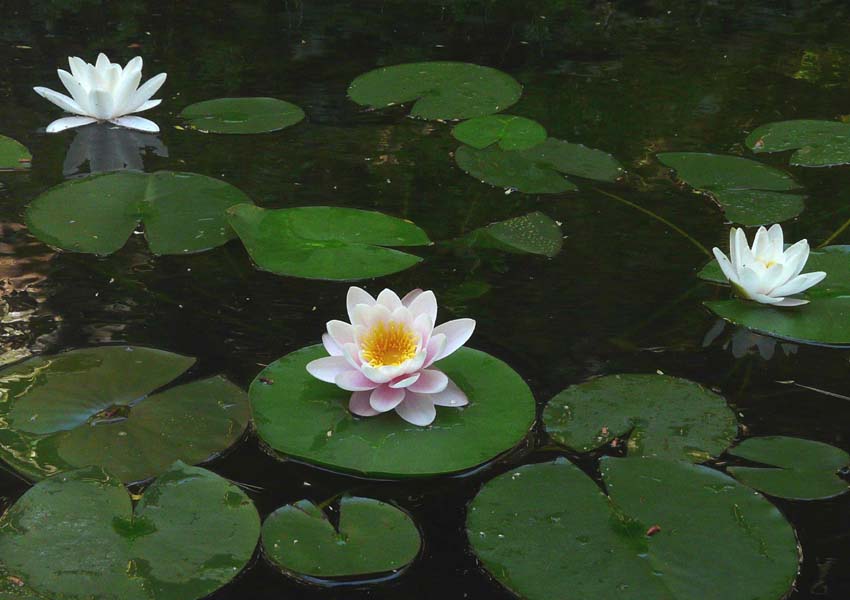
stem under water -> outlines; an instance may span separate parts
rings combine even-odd
[[[712,253],[702,244],[682,229],[665,218],[655,213],[654,212],[617,195],[597,188],[592,188],[599,193],[605,195],[637,210],[664,224],[681,235],[708,257],[713,258]]]
[[[836,238],[846,229],[850,226],[850,218],[849,218],[837,229],[825,240],[814,249],[821,249],[829,244]]]

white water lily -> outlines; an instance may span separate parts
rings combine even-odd
[[[142,57],[135,57],[122,68],[118,63],[111,63],[106,54],[100,53],[95,64],[89,64],[77,57],[69,57],[70,73],[59,68],[58,75],[71,97],[43,87],[34,87],[34,91],[49,101],[75,116],[61,118],[51,123],[47,128],[47,133],[54,133],[96,122],[107,121],[119,126],[154,133],[160,131],[156,123],[144,118],[130,115],[150,109],[160,104],[161,100],[150,100],[166,80],[166,73],[160,73],[141,85]]]
[[[450,378],[432,364],[453,353],[469,339],[475,329],[475,321],[467,318],[452,320],[435,327],[438,307],[433,291],[414,290],[401,298],[391,290],[385,289],[375,298],[361,288],[350,287],[347,298],[347,306],[350,323],[334,320],[327,323],[327,332],[322,339],[329,356],[312,361],[306,367],[308,372],[316,378],[352,392],[349,402],[349,410],[360,417],[371,417],[394,410],[403,419],[415,425],[427,426],[435,420],[437,406],[459,408],[468,404],[468,397]]]
[[[761,303],[781,307],[799,306],[808,303],[808,300],[788,297],[802,292],[817,284],[827,276],[823,271],[801,274],[810,254],[808,242],[804,238],[785,250],[782,227],[776,223],[768,230],[761,226],[756,234],[751,248],[743,229],[730,228],[730,257],[715,247],[713,252],[724,274],[740,297]]]

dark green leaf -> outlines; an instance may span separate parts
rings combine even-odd
[[[183,109],[179,116],[187,121],[190,127],[204,132],[230,134],[251,134],[277,131],[298,123],[304,119],[305,115],[302,109],[295,105],[275,98],[261,97],[242,97],[238,98],[222,98],[195,103]]]
[[[41,240],[60,249],[106,255],[120,250],[139,223],[144,223],[146,237],[154,254],[180,254],[200,252],[223,244],[236,236],[227,223],[225,210],[236,204],[252,202],[240,190],[222,181],[196,174],[162,171],[150,175],[136,172],[121,172],[98,175],[61,184],[40,195],[27,209],[26,218],[31,231]]]
[[[603,480],[610,494],[610,501],[580,469],[566,461],[529,465],[512,470],[488,482],[470,506],[467,519],[468,534],[473,550],[494,577],[525,600],[584,600],[592,598],[616,598],[626,600],[779,600],[790,592],[798,567],[796,535],[776,508],[759,495],[718,471],[684,462],[652,458],[606,459],[602,460]]]
[[[847,492],[849,484],[838,476],[838,471],[850,465],[850,454],[829,444],[797,438],[780,436],[748,438],[728,452],[732,455],[776,468],[729,467],[728,472],[742,483],[771,495],[788,499],[809,500],[830,498]]]
[[[560,252],[563,241],[563,235],[559,224],[541,212],[534,212],[522,216],[494,223],[474,231],[470,234],[475,245],[487,247],[493,247],[512,252],[538,254],[552,258]]]
[[[249,563],[260,531],[259,517],[252,503],[236,486],[208,471],[177,462],[147,489],[134,511],[130,496],[120,481],[99,468],[89,467],[48,478],[26,492],[0,520],[0,564],[38,598],[96,598],[106,600],[194,600],[205,597],[234,578]]]
[[[339,526],[336,530],[321,509],[306,500],[279,508],[265,520],[262,530],[262,541],[266,557],[283,570],[297,577],[321,578],[368,576],[398,570],[410,563],[418,554],[421,542],[418,530],[409,515],[392,505],[369,498],[342,497],[339,507]]]
[[[17,141],[11,138],[0,135],[0,171],[11,170],[24,170],[29,169],[32,157],[27,148]]]
[[[516,103],[522,92],[522,87],[510,76],[495,69],[468,63],[452,62],[424,62],[404,64],[377,69],[357,77],[351,84],[348,90],[349,97],[358,104],[378,108],[415,101],[410,114],[421,119],[465,119],[497,113]]]
[[[468,120],[455,126],[452,131],[453,136],[460,142],[477,149],[481,149],[496,143],[504,150],[524,150],[546,141],[547,135],[545,128],[534,120],[511,115],[489,115]]]
[[[796,150],[791,156],[790,163],[797,166],[820,167],[850,164],[850,124],[833,121],[813,120],[790,120],[767,124],[758,128],[747,137],[745,143],[755,153],[769,153]]]
[[[287,209],[267,210],[251,205],[239,205],[229,211],[230,224],[235,229],[253,260],[260,269],[283,275],[315,279],[346,280],[364,279],[401,271],[420,262],[422,258],[383,246],[419,246],[431,243],[425,232],[410,222],[376,212],[336,207],[302,207]]]
[[[554,440],[578,452],[588,452],[599,448],[620,437],[628,435],[628,451],[630,456],[652,456],[701,462],[720,454],[731,444],[737,433],[737,419],[723,398],[692,381],[657,374],[623,374],[600,377],[566,389],[554,397],[545,408],[543,417],[547,431]]]
[[[160,473],[178,459],[193,463],[205,462],[216,456],[239,440],[247,426],[249,415],[246,393],[220,376],[191,382],[154,393],[187,370],[195,362],[192,358],[143,347],[103,346],[32,358],[0,370],[0,418],[7,424],[0,432],[0,457],[29,478],[35,479],[92,464],[102,466],[126,482],[139,481]]]
[[[439,408],[434,424],[427,428],[408,424],[393,412],[369,418],[356,417],[348,411],[350,393],[315,379],[306,372],[306,363],[326,355],[322,346],[311,346],[292,353],[271,364],[253,381],[249,394],[255,423],[260,438],[273,449],[289,457],[337,470],[377,477],[400,478],[441,474],[468,470],[488,461],[519,443],[528,432],[535,418],[535,403],[532,395],[522,378],[503,362],[480,351],[463,348],[436,364],[468,395],[470,404],[462,409]]]

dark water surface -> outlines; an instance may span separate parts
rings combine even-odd
[[[223,373],[245,387],[266,363],[318,340],[326,321],[343,315],[346,284],[284,278],[255,270],[238,241],[196,256],[153,257],[139,236],[110,258],[57,253],[27,235],[23,210],[36,195],[68,178],[105,166],[119,147],[132,168],[186,170],[221,178],[244,190],[258,205],[273,208],[319,204],[374,209],[415,221],[436,241],[453,238],[496,220],[539,210],[564,223],[564,249],[554,260],[437,245],[420,251],[427,260],[413,269],[364,284],[369,290],[431,288],[448,311],[479,322],[471,344],[506,360],[528,381],[541,405],[562,388],[597,374],[658,371],[692,379],[721,392],[739,412],[747,434],[786,434],[820,440],[850,451],[850,401],[782,381],[849,396],[848,351],[787,344],[718,325],[701,301],[727,293],[697,282],[695,274],[707,257],[676,232],[585,185],[582,192],[549,196],[506,194],[464,175],[450,157],[457,144],[445,124],[404,119],[406,108],[366,112],[345,97],[351,79],[378,66],[421,60],[460,60],[498,67],[524,84],[524,96],[510,112],[540,120],[553,136],[610,152],[631,172],[626,182],[604,187],[665,217],[707,246],[723,245],[729,228],[710,200],[679,189],[653,155],[664,150],[741,153],[745,134],[762,123],[793,118],[833,119],[850,111],[850,8],[845,2],[683,0],[632,2],[558,0],[188,1],[0,0],[0,131],[25,143],[35,156],[30,174],[0,174],[0,365],[34,353],[116,342],[150,346],[199,357],[198,373]],[[210,469],[259,490],[251,493],[263,517],[284,503],[306,497],[319,501],[346,490],[391,500],[412,513],[424,533],[424,555],[398,579],[361,588],[319,589],[297,584],[259,560],[214,599],[351,598],[506,599],[512,597],[478,567],[464,535],[465,507],[484,481],[516,465],[553,457],[539,431],[516,453],[468,476],[407,482],[369,482],[269,458],[253,437]],[[58,86],[55,71],[73,54],[92,60],[100,50],[121,63],[139,53],[146,59],[145,76],[168,71],[162,105],[145,115],[160,124],[163,133],[145,138],[120,130],[113,139],[92,138],[82,130],[47,136],[42,130],[59,112],[31,91],[32,85]],[[793,600],[850,598],[850,494],[834,501],[776,502],[798,531],[805,558]],[[220,96],[280,96],[305,108],[308,121],[279,133],[249,136],[214,136],[175,129],[177,112],[191,102]],[[816,246],[850,216],[850,167],[827,169],[788,169],[810,194],[805,213],[785,227],[788,239],[806,237]],[[13,475],[0,474],[0,494],[10,503],[28,488]],[[785,157],[769,156],[766,161],[782,166]],[[835,243],[850,243],[847,231]]]

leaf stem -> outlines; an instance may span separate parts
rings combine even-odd
[[[702,244],[682,229],[665,218],[651,211],[620,196],[597,188],[592,188],[597,192],[607,196],[635,209],[666,225],[684,237],[709,258],[713,258],[711,252]]]
[[[825,240],[814,249],[820,249],[828,245],[846,229],[850,226],[850,218],[849,218],[837,229]]]

